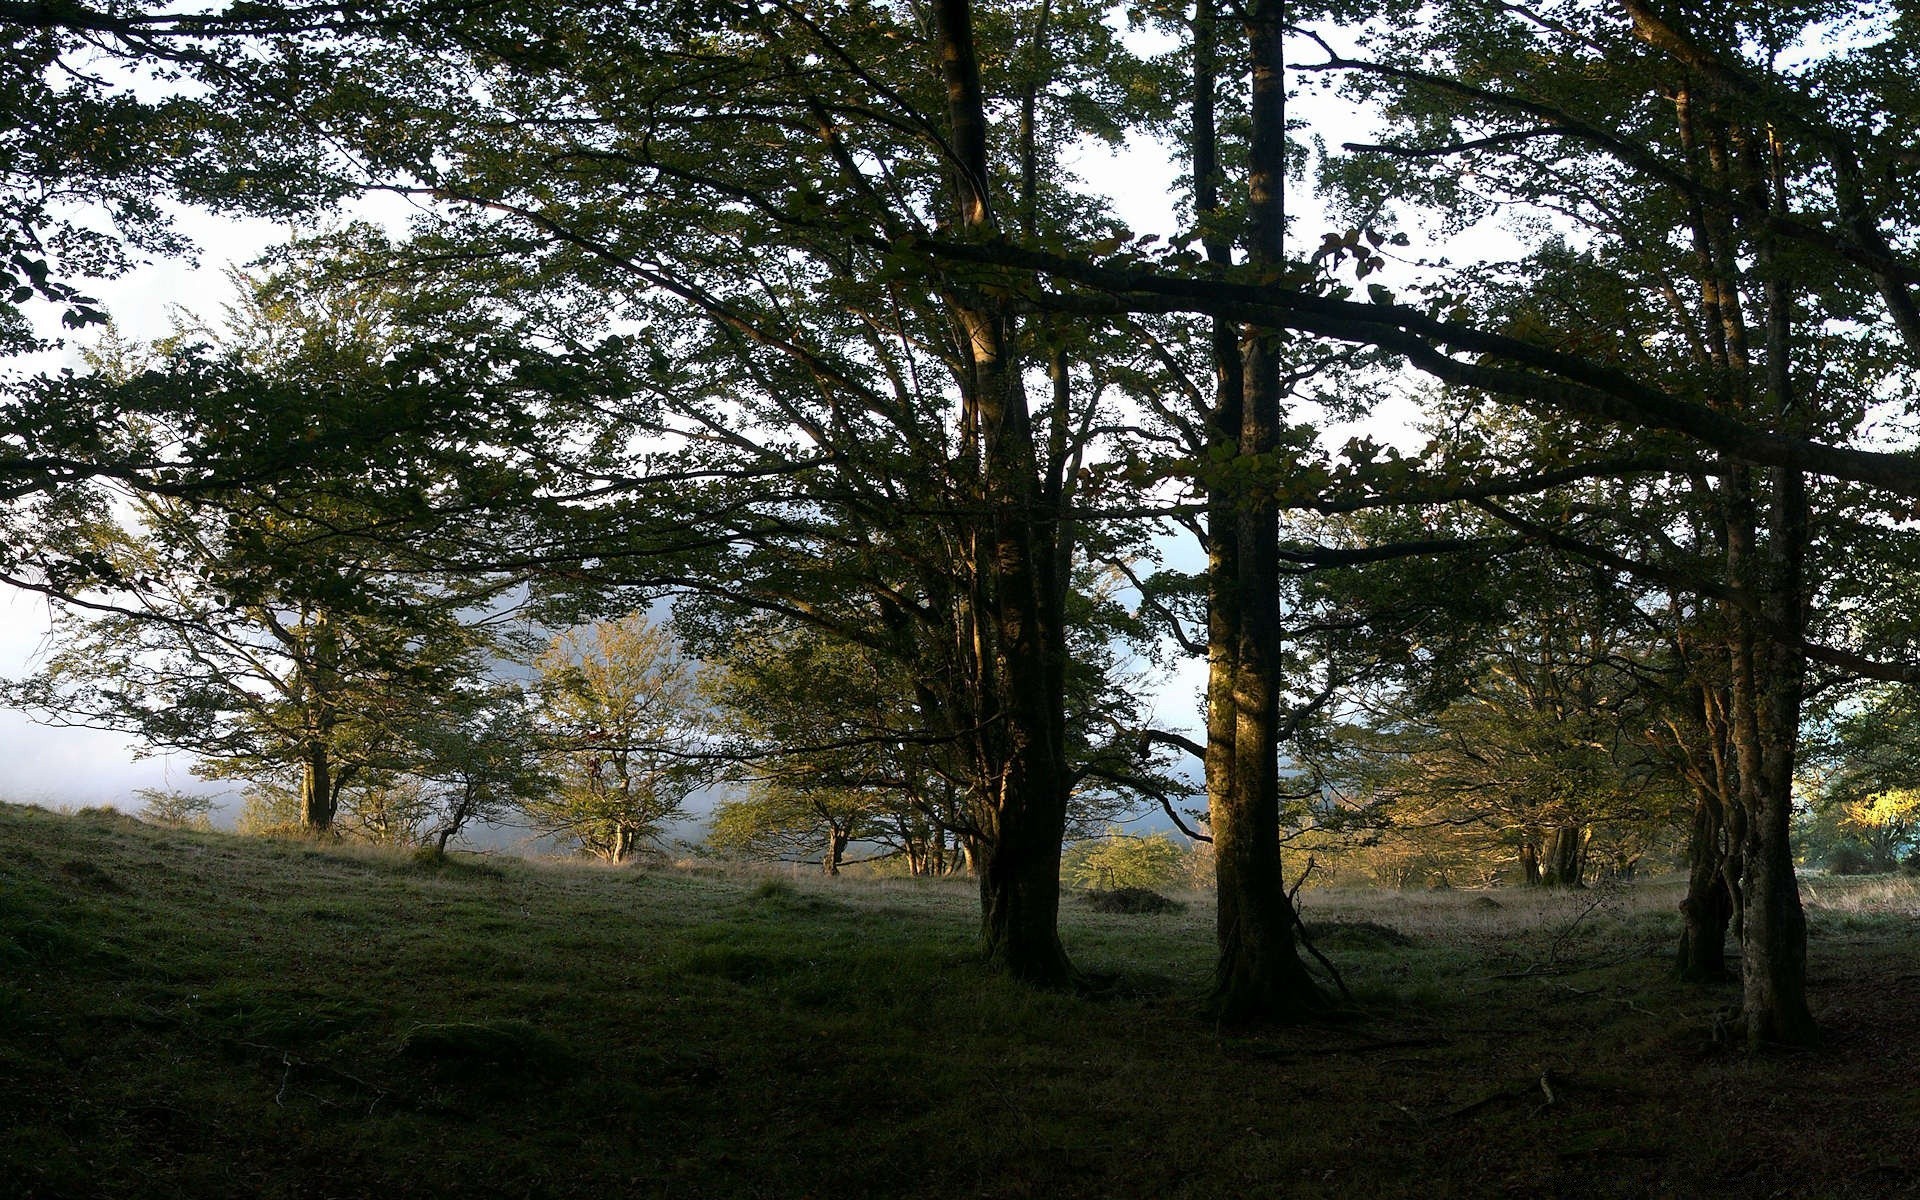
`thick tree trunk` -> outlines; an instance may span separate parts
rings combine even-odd
[[[308,744],[303,756],[300,796],[300,822],[305,829],[318,832],[330,830],[338,805],[338,789],[327,748],[323,742],[315,741]]]
[[[845,851],[849,841],[848,833],[838,828],[830,828],[827,852],[823,859],[823,872],[830,877],[839,875]]]
[[[1677,975],[1691,982],[1715,982],[1727,978],[1726,938],[1734,907],[1724,868],[1722,803],[1705,787],[1696,788],[1696,800],[1689,840],[1689,881],[1687,894],[1680,906],[1683,920],[1677,959]]]
[[[1017,832],[1009,838],[1003,825],[1002,836],[988,847],[980,872],[983,935],[989,962],[1019,979],[1045,986],[1058,986],[1072,980],[1073,970],[1058,937],[1057,926],[1060,892],[1060,857],[1058,836],[1048,845],[1047,827],[1035,833]]]
[[[976,576],[970,595],[973,679],[979,716],[977,762],[989,826],[980,869],[986,959],[1020,979],[1043,984],[1065,984],[1073,973],[1058,938],[1059,866],[1070,780],[1065,753],[1065,667],[1064,583],[1054,565],[1060,554],[1058,513],[1048,511],[1040,492],[1039,462],[1030,413],[1014,354],[1013,319],[1006,303],[966,288],[954,288],[947,298],[964,367],[959,380],[968,426],[964,439],[977,448],[971,567]],[[937,0],[934,12],[941,71],[947,89],[957,226],[969,236],[994,235],[985,111],[968,0]]]
[[[1283,883],[1279,844],[1278,756],[1280,732],[1279,700],[1283,637],[1278,608],[1278,505],[1269,495],[1232,494],[1231,531],[1210,526],[1210,562],[1222,568],[1209,593],[1221,604],[1209,636],[1231,642],[1231,653],[1210,654],[1209,701],[1225,701],[1209,715],[1209,769],[1228,772],[1226,779],[1209,780],[1210,820],[1216,866],[1218,959],[1213,1004],[1217,1018],[1230,1023],[1299,1019],[1323,1008],[1326,1000],[1298,957],[1293,911]],[[1279,0],[1257,0],[1246,14],[1253,68],[1249,176],[1249,265],[1278,267],[1283,261],[1285,136],[1283,57],[1284,14]],[[1250,329],[1242,344],[1242,396],[1236,450],[1241,457],[1271,456],[1278,443],[1281,409],[1278,336]],[[1210,107],[1212,97],[1196,91],[1196,111]],[[1195,24],[1212,25],[1211,11],[1200,9]],[[1195,75],[1203,80],[1213,67],[1210,60]],[[1223,544],[1231,537],[1230,559]]]
[[[1583,886],[1585,863],[1586,832],[1580,825],[1568,823],[1558,826],[1550,833],[1541,867],[1541,883],[1547,887],[1576,888]]]

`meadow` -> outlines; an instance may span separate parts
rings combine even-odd
[[[1210,966],[1212,910],[1202,894],[1170,914],[1111,915],[1069,896],[1062,931],[1086,984],[1074,993],[1032,992],[984,972],[975,961],[977,896],[965,881],[767,876],[711,868],[617,869],[461,854],[439,864],[390,853],[155,828],[107,811],[67,815],[0,805],[0,1194],[8,1197],[639,1196],[655,1197],[1887,1196],[1920,1191],[1920,888],[1910,879],[1808,880],[1812,994],[1827,1037],[1819,1050],[1753,1054],[1725,1034],[1737,988],[1680,986],[1669,978],[1679,884],[1659,880],[1576,893],[1307,891],[1304,916],[1353,994],[1339,1018],[1309,1028],[1218,1030],[1200,1016]]]

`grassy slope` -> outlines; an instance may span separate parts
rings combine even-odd
[[[1210,912],[1108,917],[1068,904],[1068,947],[1104,987],[1093,996],[1034,995],[973,966],[973,898],[965,885],[843,880],[771,885],[719,876],[467,860],[435,869],[392,857],[150,829],[124,818],[0,807],[0,1194],[8,1196],[1073,1196],[1891,1195],[1920,1190],[1920,896],[1906,883],[1817,889],[1812,975],[1831,1044],[1821,1052],[1753,1057],[1714,1043],[1709,1031],[1734,992],[1679,989],[1665,980],[1673,890],[1653,885],[1613,899],[1566,932],[1588,897],[1315,895],[1311,913],[1363,1004],[1348,1024],[1226,1037],[1192,1017],[1206,972]],[[1414,939],[1402,948],[1359,921],[1389,924]]]

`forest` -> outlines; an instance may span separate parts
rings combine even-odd
[[[73,1088],[68,1116],[0,1087],[34,1112],[0,1163],[40,1162],[30,1194],[132,1193],[138,1146],[46,1156],[97,1125],[158,1120],[131,1092],[98,1113],[62,987],[138,997],[100,1015],[123,1056],[226,1054],[261,1076],[280,1138],[319,1121],[399,1192],[452,1187],[367,1131],[383,1097],[403,1098],[410,1138],[466,1112],[497,1141],[527,1095],[601,1096],[641,1129],[667,1093],[625,1091],[539,1024],[541,972],[607,1004],[673,1004],[671,984],[565,958],[618,952],[758,992],[729,1021],[816,1005],[859,1014],[866,1059],[901,1064],[911,987],[952,988],[951,1031],[984,1030],[960,1091],[982,1097],[1054,1077],[1043,1012],[1103,1029],[1138,1004],[1156,1030],[1283,1073],[1310,1122],[1394,1078],[1382,1051],[1455,1082],[1484,1069],[1460,979],[1505,980],[1488,1021],[1526,1011],[1516,987],[1591,1006],[1527,1036],[1591,1042],[1587,1067],[1531,1062],[1517,1091],[1396,1102],[1421,1152],[1355,1190],[1388,1195],[1444,1159],[1446,1193],[1506,1194],[1437,1131],[1517,1109],[1500,1138],[1608,1097],[1638,1118],[1729,1071],[1753,1104],[1792,1104],[1795,1054],[1883,1104],[1812,1112],[1823,1138],[1870,1119],[1883,1145],[1920,1128],[1910,1001],[1920,843],[1920,200],[1920,13],[1904,0],[1437,0],[1401,7],[1342,0],[840,0],[0,1],[0,581],[54,613],[46,650],[0,700],[43,721],[120,731],[233,787],[254,846],[207,833],[204,792],[148,792],[141,827],[82,813],[72,829],[6,810],[0,956],[24,980],[0,993],[16,1076]],[[1768,1127],[1646,1153],[1562,1137],[1547,1192],[1881,1195],[1920,1185],[1912,1163],[1764,1156]],[[830,1165],[692,1167],[599,1146],[595,1169],[563,1185],[532,1157],[497,1166],[501,1195],[625,1186],[652,1194],[893,1194],[966,1169]],[[366,1010],[339,998],[393,920],[462,948],[421,967],[482,996],[491,927],[523,990],[485,1019]],[[1333,1194],[1352,1147],[1307,1140],[1182,1184],[1028,1171],[1072,1136],[1034,1133],[1033,1160],[962,1185],[979,1194],[1241,1194],[1274,1169]],[[288,234],[212,296],[171,296],[170,333],[130,337],[103,296],[147,265],[214,253],[189,233],[223,219],[279,222]],[[288,946],[285,980],[240,970],[218,1020],[196,1007],[213,931]],[[646,1041],[625,1012],[605,1032],[689,1104],[729,1068]],[[499,864],[469,848],[495,826],[621,871]],[[177,1190],[308,1193],[335,1172],[209,1182],[168,1158]],[[727,1119],[677,1110],[686,1155],[722,1152]],[[770,1043],[753,1069],[806,1092],[826,1084]],[[843,971],[823,1000],[771,926]],[[412,1084],[361,1061],[394,1028]],[[1682,1044],[1721,1056],[1683,1080],[1657,1050]],[[623,920],[634,927],[574,946],[546,928]],[[250,933],[216,876],[279,923]],[[1231,1141],[1237,1110],[1181,1085]],[[776,1143],[811,1120],[760,1109]],[[135,932],[179,957],[141,964]]]

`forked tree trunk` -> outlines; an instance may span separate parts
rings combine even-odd
[[[1681,904],[1682,930],[1677,959],[1677,973],[1681,979],[1693,982],[1714,982],[1727,978],[1726,941],[1734,906],[1724,869],[1726,859],[1722,843],[1725,832],[1720,799],[1707,787],[1697,787],[1688,847],[1689,875],[1688,891]]]
[[[616,865],[623,864],[631,853],[635,842],[632,830],[622,821],[616,821],[613,828],[609,845],[608,857],[610,862]]]

